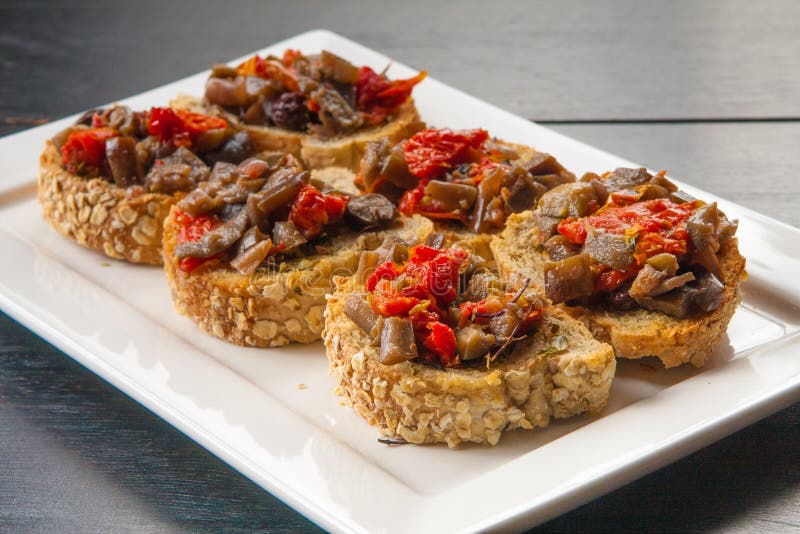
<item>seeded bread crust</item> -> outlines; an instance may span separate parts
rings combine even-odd
[[[386,138],[393,144],[411,136],[425,127],[419,116],[413,100],[410,98],[397,108],[391,119],[385,124],[360,130],[350,135],[339,136],[331,139],[324,139],[316,136],[273,127],[242,124],[242,128],[250,134],[257,152],[268,151],[291,153],[301,159],[307,169],[320,169],[328,167],[345,167],[354,172],[358,170],[367,142]],[[230,117],[220,108],[188,95],[180,95],[170,103],[171,107]]]
[[[564,418],[586,412],[597,413],[606,405],[615,368],[615,360],[611,347],[592,338],[584,326],[557,308],[547,308],[538,331],[527,339],[517,343],[513,352],[500,358],[490,368],[440,370],[410,362],[386,366],[378,361],[378,348],[371,346],[369,338],[342,311],[349,292],[351,281],[340,280],[336,292],[328,298],[323,336],[330,371],[337,383],[336,391],[360,416],[386,436],[414,443],[447,443],[451,448],[465,441],[496,446],[503,431],[519,428],[547,427],[551,418]],[[557,354],[545,353],[556,335],[565,335],[569,341],[567,351]]]
[[[738,286],[745,269],[745,260],[739,252],[737,238],[731,238],[721,247],[719,254],[726,289],[724,303],[712,312],[679,319],[663,313],[641,309],[619,312],[582,307],[561,306],[576,318],[584,322],[598,339],[610,343],[619,358],[636,359],[652,355],[660,359],[666,368],[688,363],[701,368],[721,341],[740,298]],[[548,260],[546,254],[537,252],[537,231],[532,217],[533,213],[529,211],[509,217],[506,228],[491,244],[500,273],[517,280],[528,278],[539,288],[544,288],[544,265]]]
[[[336,275],[351,275],[356,271],[361,251],[377,248],[387,232],[397,233],[401,238],[414,241],[423,240],[432,229],[432,224],[422,217],[402,218],[390,228],[382,231],[361,233],[346,231],[332,239],[328,253],[282,262],[277,269],[271,270],[261,267],[250,275],[243,275],[216,260],[205,263],[189,274],[179,270],[174,253],[179,227],[174,221],[174,210],[164,223],[164,243],[165,273],[176,310],[194,321],[205,332],[238,345],[261,347],[283,346],[292,343],[310,343],[319,340],[323,325],[323,311],[325,307],[325,295],[332,291],[331,280]]]
[[[70,173],[61,167],[59,151],[49,139],[41,156],[38,180],[38,198],[44,217],[56,231],[81,245],[111,257],[137,263],[162,265],[162,225],[171,207],[183,194],[169,195],[157,193],[145,193],[129,198],[126,193],[126,189],[100,178],[87,179]]]

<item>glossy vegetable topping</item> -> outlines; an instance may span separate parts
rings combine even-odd
[[[410,98],[413,87],[425,78],[425,71],[407,80],[390,80],[382,73],[377,73],[368,67],[357,67],[331,52],[323,51],[318,55],[305,55],[295,50],[287,50],[280,58],[273,56],[263,58],[256,55],[234,69],[226,66],[215,66],[206,84],[206,97],[209,102],[218,105],[247,124],[274,126],[295,131],[312,133],[325,137],[347,134],[366,126],[376,126],[388,120],[396,109]]]
[[[552,261],[545,265],[545,286],[548,297],[555,302],[573,301],[601,303],[621,311],[640,307],[682,317],[697,311],[710,311],[721,305],[724,290],[722,269],[717,255],[722,244],[733,235],[736,227],[716,207],[685,196],[661,173],[653,176],[644,169],[618,169],[602,176],[587,174],[578,183],[559,186],[541,197],[536,213],[538,238]]]
[[[227,122],[223,119],[183,110],[174,110],[170,108],[156,107],[150,110],[148,118],[148,132],[163,143],[172,143],[176,146],[190,147],[197,142],[199,136],[210,130],[220,129],[224,130],[228,126]]]
[[[114,106],[86,113],[72,126],[54,136],[52,140],[62,156],[61,163],[69,173],[92,178],[101,177],[121,187],[133,187],[131,195],[144,191],[167,193],[190,190],[207,177],[210,169],[209,164],[219,161],[231,161],[237,163],[252,154],[252,144],[246,132],[233,132],[224,119],[187,111],[156,107],[147,112],[135,112],[124,106]]]
[[[429,129],[417,133],[409,139],[394,146],[383,140],[368,143],[355,183],[368,192],[382,194],[397,203],[399,211],[407,215],[420,214],[433,219],[456,221],[466,225],[472,232],[489,232],[503,229],[507,215],[532,208],[544,192],[560,184],[574,181],[574,177],[549,155],[536,153],[523,159],[514,147],[490,140],[487,131],[480,129],[457,131],[446,129]]]
[[[180,228],[177,238],[177,244],[192,243],[197,243],[207,234],[221,225],[222,221],[217,217],[213,215],[201,215],[194,217],[181,210],[176,210],[175,215],[175,219]],[[179,260],[179,269],[185,272],[192,271],[204,263],[214,258],[216,256],[210,256],[205,258],[199,257],[186,257]]]
[[[541,311],[541,303],[534,293],[523,290],[509,292],[494,274],[480,269],[483,261],[458,248],[442,250],[423,245],[398,250],[400,245],[396,238],[379,249],[379,257],[408,258],[400,264],[390,259],[377,264],[365,284],[367,294],[354,294],[347,303],[345,312],[359,328],[380,344],[380,362],[390,364],[411,360],[443,367],[457,367],[468,361],[486,358],[487,366],[512,344],[528,335]],[[366,302],[373,314],[366,313]],[[379,339],[377,330],[382,329]]]
[[[73,132],[67,137],[65,144],[61,147],[62,163],[68,172],[75,174],[90,175],[96,175],[101,172],[106,150],[105,146],[107,140],[119,135],[115,129],[106,127],[100,127],[89,130],[81,130]]]
[[[347,225],[359,229],[384,225],[393,219],[393,210],[387,217],[364,224],[356,220],[346,220],[346,214],[351,201],[349,196],[327,188],[324,184],[313,185],[309,172],[304,170],[292,155],[284,155],[266,160],[250,158],[237,165],[221,162],[216,164],[205,181],[178,202],[175,221],[181,229],[174,254],[182,271],[189,272],[210,259],[215,258],[243,274],[250,274],[263,265],[273,263],[285,257],[325,253],[326,232],[338,233]]]

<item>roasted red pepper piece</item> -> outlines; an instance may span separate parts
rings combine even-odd
[[[433,322],[428,322],[425,326],[426,331],[422,332],[421,338],[423,346],[429,350],[437,357],[438,361],[443,367],[447,367],[459,364],[459,359],[456,353],[456,338],[453,329],[447,325],[438,321]]]
[[[488,138],[488,132],[481,129],[455,131],[448,129],[439,129],[437,130],[426,130],[419,132],[406,141],[403,146],[403,153],[410,172],[415,176],[422,179],[429,179],[437,177],[459,164],[467,161],[470,148],[479,149]]]
[[[67,171],[74,174],[91,175],[98,174],[105,158],[105,145],[107,140],[120,134],[114,129],[109,127],[89,129],[72,132],[61,149],[62,163]]]
[[[197,242],[207,233],[221,225],[222,221],[217,217],[213,215],[201,215],[194,217],[181,210],[176,210],[175,215],[175,221],[179,226],[179,230],[177,238],[177,243]],[[190,272],[205,263],[220,256],[219,254],[206,258],[187,257],[178,261],[178,268],[184,272]]]
[[[237,74],[244,76],[256,76],[268,79],[272,79],[281,83],[284,87],[290,91],[299,91],[299,86],[294,69],[290,69],[280,61],[272,59],[265,59],[257,55],[237,66]]]
[[[178,146],[190,147],[202,133],[213,129],[222,129],[228,126],[227,122],[223,119],[184,110],[174,110],[170,108],[157,107],[150,110],[148,120],[148,130],[149,134],[157,137],[161,143],[170,142]]]
[[[302,186],[294,199],[288,219],[301,231],[306,238],[310,238],[320,234],[324,225],[340,220],[344,213],[349,198],[343,195],[333,193],[328,195],[321,193],[316,187],[307,184]]]
[[[366,119],[372,125],[380,124],[399,106],[409,98],[414,86],[423,80],[428,74],[424,71],[409,79],[390,81],[385,75],[377,73],[368,66],[362,66],[359,70],[359,79],[356,85],[357,105],[358,109],[363,112]]]

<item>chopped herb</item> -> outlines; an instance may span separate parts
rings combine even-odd
[[[568,348],[569,343],[566,336],[561,335],[554,338],[552,345],[538,352],[539,355],[550,355],[557,354],[565,352]]]
[[[295,286],[293,289],[296,294],[301,295],[302,295],[302,290],[299,286]]]

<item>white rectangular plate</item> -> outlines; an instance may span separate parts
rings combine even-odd
[[[520,528],[541,522],[666,464],[791,403],[800,397],[800,358],[798,352],[800,285],[800,231],[688,186],[689,193],[718,202],[729,216],[740,218],[739,240],[748,262],[749,279],[744,285],[744,298],[721,345],[706,368],[662,370],[633,361],[620,361],[609,406],[600,416],[558,421],[545,430],[509,432],[495,448],[427,446],[388,447],[377,443],[375,431],[336,399],[321,344],[267,350],[235,347],[203,334],[189,321],[174,312],[161,269],[108,260],[59,236],[43,222],[34,196],[38,156],[45,139],[72,121],[67,119],[0,139],[0,157],[6,174],[0,180],[0,248],[6,261],[0,262],[0,308],[134,398],[275,495],[326,528],[338,531],[464,531],[491,527]],[[429,78],[414,91],[421,115],[429,124],[457,128],[483,127],[506,140],[529,144],[556,155],[572,172],[602,171],[631,163],[570,139],[480,101]],[[278,54],[289,46],[311,53],[324,48],[380,71],[391,60],[328,31],[312,31],[259,51]],[[122,101],[137,110],[167,103],[176,93],[202,94],[206,72]],[[414,75],[413,70],[393,62],[389,73],[394,78]]]

